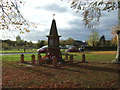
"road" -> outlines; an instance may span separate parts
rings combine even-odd
[[[0,57],[2,55],[15,55],[28,54],[36,54],[38,53],[29,52],[27,53],[0,53]]]

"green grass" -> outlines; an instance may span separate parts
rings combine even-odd
[[[15,62],[16,60],[16,62],[21,60],[20,59],[21,55],[3,55],[2,58],[3,63],[5,61],[10,61]],[[31,61],[31,57],[33,54],[28,54],[24,54],[24,60],[27,61]],[[37,61],[37,54],[35,54],[34,53],[35,57]],[[40,54],[43,56],[45,56],[45,54]]]
[[[10,50],[4,50],[0,51],[0,53],[21,53],[25,51],[23,49],[17,50],[19,49],[14,49]],[[31,49],[33,50],[29,49],[26,49],[25,53],[26,52],[37,52],[37,49]]]
[[[101,55],[89,54],[85,54],[86,58],[86,61],[96,61],[100,62],[104,61],[108,62],[112,61],[115,57],[115,54],[111,55],[108,55],[104,54],[106,55]],[[82,59],[82,55],[78,55],[80,56],[74,56],[74,59],[78,61],[81,61]]]
[[[86,61],[89,61],[87,62],[91,61],[95,61],[100,62],[105,61],[103,62],[108,62],[112,61],[115,57],[115,54],[110,55],[112,54],[85,54],[86,56]],[[20,55],[3,55],[2,58],[3,61],[19,61],[20,59]],[[82,61],[82,54],[77,55],[73,54],[74,56],[73,55],[74,61],[79,61],[77,62]],[[31,60],[31,56],[34,54],[24,54],[25,61],[30,61]],[[36,60],[37,58],[37,54],[35,54]],[[40,54],[43,56],[45,56],[45,54]],[[64,54],[63,57],[64,59]]]
[[[17,50],[19,49],[13,49],[9,50],[4,50],[0,51],[0,53],[21,53],[25,51],[23,49]],[[31,49],[33,50],[29,49],[26,49],[26,52],[37,52],[37,49]],[[65,52],[66,49],[60,49],[61,52]]]
[[[87,62],[91,61],[104,62],[109,62],[113,60],[115,58],[116,54],[117,53],[113,53],[111,52],[113,51],[109,51],[112,53],[109,53],[103,52],[102,54],[98,52],[99,53],[90,52],[86,52],[84,53],[85,55],[86,61],[89,61]],[[77,61],[82,61],[82,55],[83,53],[69,53],[67,54],[73,55],[74,60]],[[64,56],[63,57],[64,59]]]

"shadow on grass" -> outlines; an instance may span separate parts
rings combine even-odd
[[[16,65],[5,62],[8,64],[16,68],[26,71],[32,72],[35,73],[33,72],[40,74],[38,73],[44,74],[48,76],[51,76],[52,77],[56,75],[51,72],[44,72],[44,69],[38,67],[48,68],[46,69],[52,68],[57,70],[61,70],[65,71],[66,69],[66,71],[77,72],[85,74],[85,72],[78,70],[82,68],[85,69],[92,70],[93,71],[108,72],[115,73],[119,74],[120,73],[119,70],[118,65],[115,65],[115,68],[109,68],[112,66],[108,67],[99,67],[100,65],[99,66],[87,65],[87,63],[83,65],[79,63],[75,63],[72,65],[66,64],[62,64],[64,65],[59,66],[56,68],[51,65],[40,65],[42,66],[33,65],[36,67],[30,67],[24,66],[20,67],[20,65]],[[73,67],[77,67],[77,70],[73,68],[74,69],[69,69]],[[65,66],[68,66],[68,68],[63,67]],[[92,62],[90,63],[95,64],[97,63],[92,63]],[[25,65],[29,65],[31,64],[27,64]],[[111,65],[110,63],[109,65]]]
[[[79,70],[72,69],[64,68],[61,66],[60,66],[56,68],[55,68],[51,66],[44,65],[41,67],[52,68],[58,70],[69,71],[73,72],[77,72],[85,74],[86,73]],[[69,65],[68,64],[68,66],[69,66]],[[72,68],[72,67],[71,66],[71,68]]]
[[[119,70],[120,72],[120,70],[118,65],[116,63],[115,69],[113,68],[109,68],[112,66],[108,67],[105,67],[93,66],[92,65],[88,66],[87,63],[83,65],[81,64],[73,64],[72,67],[77,67],[86,69],[96,71],[108,72],[120,74]],[[111,65],[113,64],[108,64]],[[93,64],[95,64],[94,62]]]
[[[39,75],[39,73],[44,74],[51,77],[54,77],[54,74],[48,72],[44,72],[44,69],[42,69],[37,66],[34,67],[22,66],[16,64],[16,65],[9,63],[5,62],[6,64],[18,69],[22,70],[26,72],[26,71],[29,72],[35,73]],[[26,65],[30,65],[31,64],[26,64]],[[31,66],[32,66],[33,65],[31,65]]]
[[[63,67],[65,66],[69,66],[70,68],[74,67],[78,67],[80,70],[81,68],[90,70],[94,71],[107,72],[115,73],[120,74],[120,68],[119,70],[118,65],[115,66],[115,70],[114,68],[109,68],[112,66],[108,67],[105,67],[93,66],[92,65],[88,66],[86,62],[86,66],[85,64],[83,65],[79,63],[74,63],[73,65],[65,64],[64,65],[57,68],[52,67],[47,65],[43,65],[42,67],[51,68],[62,70],[65,70],[73,72],[77,72],[85,74],[85,72],[78,70],[66,68]],[[108,64],[111,65],[113,64]],[[95,64],[94,62],[93,64]]]

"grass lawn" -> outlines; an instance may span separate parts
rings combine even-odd
[[[0,53],[23,53],[24,51],[24,49],[19,49],[21,50],[16,49],[12,49],[10,50],[0,50]],[[26,49],[25,53],[26,52],[36,52],[37,54],[37,49]],[[61,49],[61,52],[65,52],[66,49]]]
[[[10,50],[4,50],[0,51],[0,53],[21,53],[25,51],[23,49],[17,50],[19,49],[14,49]],[[33,50],[29,49],[26,49],[25,53],[26,52],[37,52],[37,49],[31,49]]]
[[[20,59],[20,55],[14,55],[2,56],[2,84],[3,88],[118,88],[118,83],[119,85],[118,78],[118,73],[119,75],[118,68],[118,64],[111,64],[101,63],[104,62],[108,62],[112,61],[115,57],[115,53],[117,52],[109,51],[102,52],[98,51],[100,52],[87,52],[85,53],[87,62],[89,63],[79,63],[71,65],[61,65],[61,66],[57,68],[53,68],[52,66],[46,65],[39,66],[35,65],[31,65],[23,64],[18,63],[18,62]],[[82,53],[69,53],[74,55],[74,61],[78,62],[81,61],[81,57]],[[31,54],[27,54],[26,56],[25,54],[25,61],[30,61],[31,59]],[[44,56],[44,54],[41,55]]]

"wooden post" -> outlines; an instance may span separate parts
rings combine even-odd
[[[85,63],[85,54],[82,54],[82,62]]]
[[[57,59],[54,55],[52,58],[52,61],[53,67],[57,67]]]
[[[21,54],[21,63],[24,63],[24,54]]]
[[[68,54],[65,54],[65,60],[68,60]]]
[[[70,55],[69,62],[71,64],[73,64],[73,55]]]
[[[41,65],[41,60],[42,56],[38,53],[38,65]]]
[[[35,55],[33,53],[32,58],[32,64],[35,64]]]

